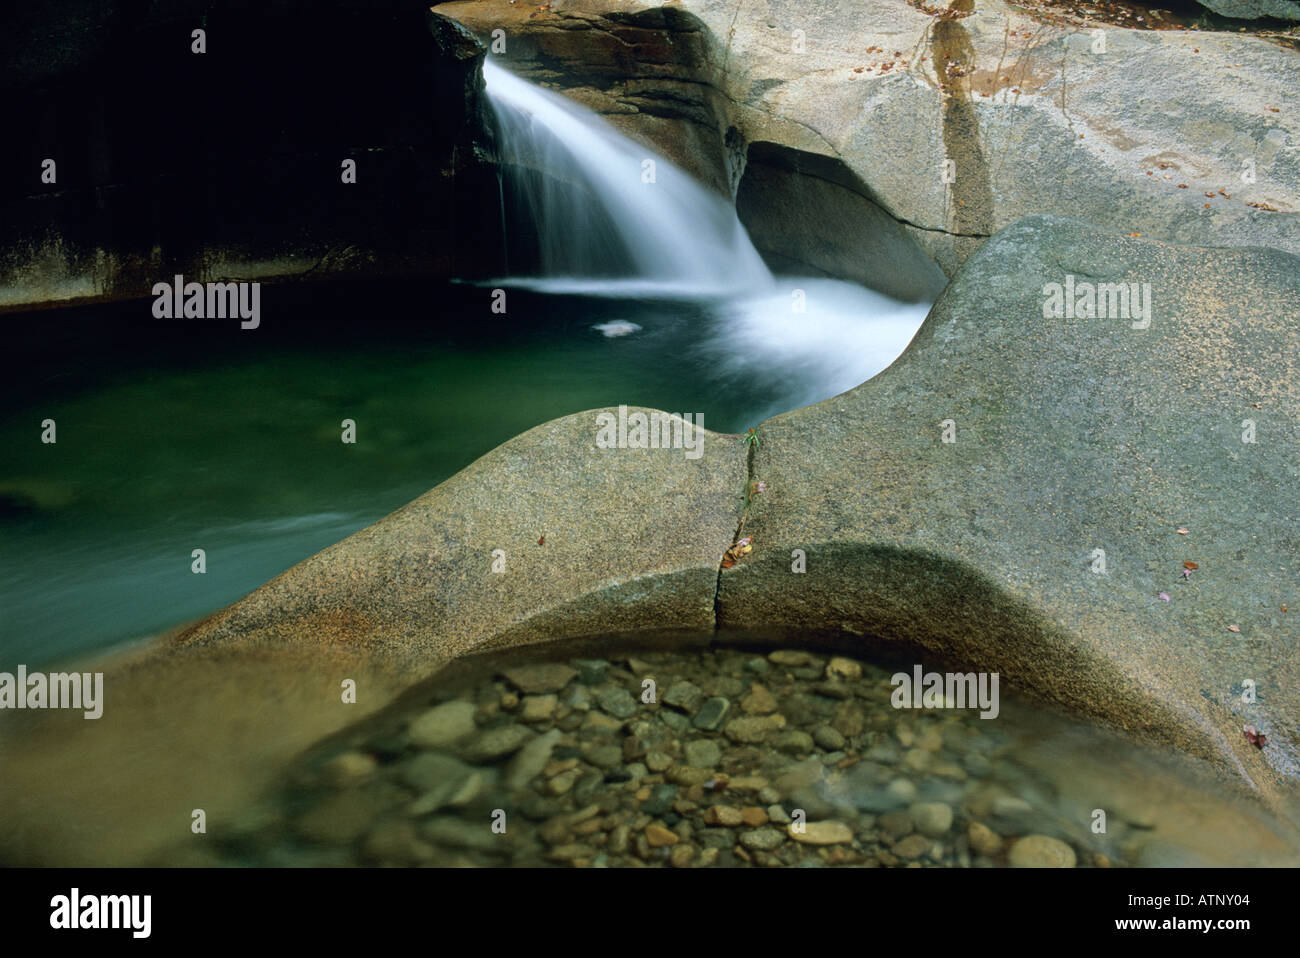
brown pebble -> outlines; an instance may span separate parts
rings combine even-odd
[[[645,827],[644,834],[649,844],[653,848],[666,847],[676,845],[680,840],[676,834],[657,824],[652,824]]]

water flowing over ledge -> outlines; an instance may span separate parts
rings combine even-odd
[[[485,89],[498,121],[500,159],[516,172],[523,204],[537,226],[542,272],[558,284],[564,278],[631,276],[678,288],[723,294],[768,287],[774,281],[728,202],[652,151],[613,130],[605,121],[573,101],[521,79],[490,59],[484,62]],[[529,176],[523,171],[538,171],[545,176]]]
[[[711,325],[701,344],[690,347],[713,364],[721,385],[756,376],[778,376],[788,384],[779,401],[756,412],[762,417],[825,399],[858,385],[886,367],[905,348],[928,312],[929,303],[902,303],[858,285],[825,278],[774,276],[764,263],[729,202],[653,151],[625,136],[580,104],[526,81],[491,59],[483,64],[486,93],[498,120],[498,149],[503,168],[516,211],[503,210],[503,219],[536,234],[538,275],[511,276],[483,284],[516,286],[543,293],[659,300],[694,300],[704,304]],[[622,326],[622,335],[638,331]]]

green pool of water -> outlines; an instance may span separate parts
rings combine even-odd
[[[803,404],[816,371],[783,369],[779,355],[727,374],[712,340],[720,320],[701,302],[552,295],[510,289],[506,314],[491,312],[492,290],[470,286],[411,284],[263,288],[261,328],[243,331],[236,320],[155,320],[147,301],[5,317],[9,344],[3,362],[4,412],[0,424],[0,668],[42,664],[158,632],[221,607],[308,556],[406,503],[512,436],[557,416],[622,402],[700,414],[711,431],[742,431],[767,414]],[[629,335],[609,337],[595,327],[614,321],[640,327]],[[356,444],[341,442],[344,419],[356,422]],[[57,443],[42,443],[42,422],[56,422]],[[206,552],[206,573],[192,572],[194,549]]]

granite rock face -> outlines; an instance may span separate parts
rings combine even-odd
[[[1077,221],[1032,216],[1001,232],[966,263],[899,360],[848,394],[765,421],[751,468],[769,490],[755,499],[743,531],[754,538],[753,554],[721,575],[719,626],[725,630],[772,630],[789,635],[859,635],[1000,674],[1020,689],[1134,731],[1145,730],[1258,777],[1299,772],[1295,577],[1300,556],[1297,341],[1300,336],[1300,258],[1275,250],[1180,247],[1119,235]],[[1047,315],[1069,287],[1086,300],[1088,285],[1135,284],[1145,307],[1122,316],[1107,292],[1093,315]],[[1262,752],[1244,742],[1241,726],[1252,723],[1270,736]],[[793,550],[806,554],[806,573],[792,572]],[[1243,701],[1249,679],[1258,701]]]
[[[929,8],[896,0],[794,0],[684,0],[669,7],[605,0],[576,0],[542,11],[503,0],[439,4],[438,11],[463,23],[483,40],[503,30],[502,62],[529,79],[560,89],[721,189],[740,192],[755,147],[807,155],[802,167],[841,163],[860,203],[871,203],[890,217],[950,275],[990,234],[1025,216],[1048,212],[1173,242],[1231,246],[1262,244],[1300,253],[1295,213],[1300,207],[1300,123],[1288,92],[1300,86],[1300,61],[1295,51],[1258,37],[1229,32],[1105,29],[1100,40],[1093,29],[1050,23],[997,0],[962,0]],[[802,221],[763,220],[761,208],[741,218],[757,237],[784,233],[786,249],[759,242],[761,250],[787,258],[802,225],[833,216],[841,205],[830,195]],[[820,263],[815,230],[795,259],[834,274],[837,260],[881,240],[864,224],[839,236],[838,254]]]
[[[673,632],[822,643],[862,652],[913,655],[921,665],[998,672],[1008,688],[1196,753],[1265,790],[1300,773],[1297,634],[1295,585],[1300,543],[1299,403],[1300,257],[1267,248],[1220,249],[1164,244],[1057,217],[1029,217],[1000,232],[963,266],[903,355],[877,377],[836,398],[766,420],[756,449],[731,436],[704,435],[699,459],[679,449],[597,449],[594,410],[547,423],[507,443],[406,507],[301,564],[179,636],[180,645],[360,650],[425,671],[472,650],[587,636]],[[739,536],[752,537],[752,551],[723,568],[723,553]],[[1269,736],[1267,749],[1252,748],[1241,732],[1250,723]],[[744,491],[753,480],[766,484],[744,507]]]

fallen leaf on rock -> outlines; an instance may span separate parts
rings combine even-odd
[[[752,551],[752,547],[753,537],[747,536],[740,539],[730,548],[726,552],[721,563],[722,568],[730,568],[734,566],[738,560]]]

